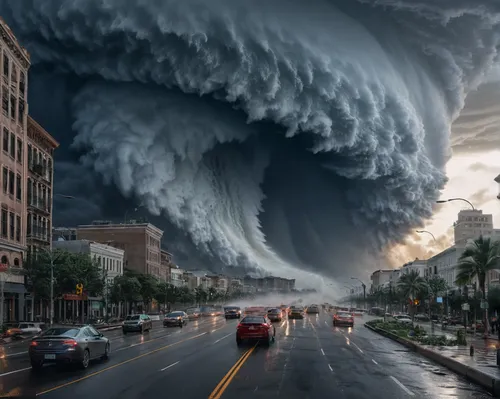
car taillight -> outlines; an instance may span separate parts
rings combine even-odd
[[[237,327],[237,329],[239,329],[243,327],[243,325],[242,324],[238,324]]]
[[[34,347],[38,345],[38,342],[34,341],[33,340],[30,344],[30,346]]]
[[[63,340],[63,345],[72,346],[76,346],[79,344],[74,340],[65,340],[64,342]]]

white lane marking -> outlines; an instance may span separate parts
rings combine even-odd
[[[178,361],[174,363],[169,365],[159,371],[164,371],[178,364],[180,361]]]
[[[329,363],[328,366],[331,372],[333,372],[333,369]]]
[[[323,349],[321,348],[322,355],[325,356],[325,353]]]
[[[324,322],[327,327],[329,326],[326,320],[325,322]]]
[[[373,359],[371,359],[374,364],[378,365],[378,363]]]
[[[402,389],[409,395],[411,396],[415,396],[413,392],[411,391],[399,381],[399,380],[392,376],[389,377]]]
[[[22,352],[12,353],[10,354],[0,355],[0,359],[6,358],[10,357],[24,354],[28,354],[28,352],[26,351]]]
[[[24,371],[31,370],[31,367],[27,367],[29,368],[25,368],[12,371],[6,373],[0,374],[0,378],[1,377],[9,375],[16,373],[22,372]]]
[[[358,346],[353,342],[351,342],[353,346],[355,346],[360,352],[360,353],[364,354],[364,353],[360,347]]]
[[[233,334],[234,333],[230,333],[217,340],[212,344],[216,344],[226,338]]]

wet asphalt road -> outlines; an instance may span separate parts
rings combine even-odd
[[[4,394],[19,389],[49,399],[101,399],[134,399],[164,397],[225,399],[270,398],[322,399],[332,397],[341,399],[384,398],[484,398],[491,397],[487,392],[397,344],[365,328],[360,319],[353,329],[333,327],[330,314],[322,313],[317,316],[311,315],[302,320],[284,321],[276,325],[276,342],[269,348],[251,345],[238,348],[235,341],[236,320],[227,321],[220,317],[192,322],[183,329],[158,327],[148,333],[122,336],[120,332],[108,332],[111,339],[111,357],[106,361],[95,361],[86,371],[57,369],[48,366],[38,375],[29,371],[29,359],[25,353],[1,359],[0,388]]]

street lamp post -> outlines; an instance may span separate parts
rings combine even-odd
[[[363,281],[358,278],[354,277],[351,277],[352,280],[356,280],[360,282],[362,286],[363,290],[363,297],[364,305],[366,308],[366,286]]]
[[[475,210],[475,208],[473,204],[468,200],[463,198],[449,198],[451,199],[441,200],[436,201],[436,203],[443,203],[455,201],[460,201],[467,202],[472,208],[472,210]]]
[[[425,233],[431,235],[434,241],[436,241],[436,239],[434,235],[430,232],[426,230],[416,230],[416,232],[420,234]]]

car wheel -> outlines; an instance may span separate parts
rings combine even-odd
[[[36,372],[40,371],[43,367],[43,361],[39,361],[31,360],[31,366],[33,371]]]
[[[141,326],[140,333],[143,334],[144,332],[144,328],[145,327]]]
[[[80,367],[81,369],[85,369],[88,368],[90,361],[90,353],[88,349],[85,349],[84,353],[83,354],[83,358],[81,362],[80,363]]]
[[[124,335],[128,334],[126,333],[128,332],[124,329],[122,330]]]
[[[271,343],[272,339],[272,336],[269,334],[267,338],[264,342],[264,346],[269,347]]]
[[[105,347],[105,351],[102,357],[103,360],[105,360],[109,358],[110,345],[108,342]]]
[[[237,336],[236,339],[237,346],[241,346],[242,344],[242,339]]]

